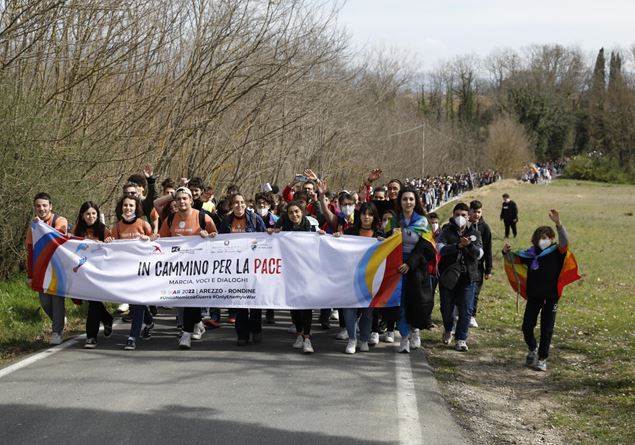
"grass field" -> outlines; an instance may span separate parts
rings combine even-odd
[[[534,185],[505,181],[467,195],[463,200],[479,199],[483,202],[485,218],[492,228],[495,276],[484,285],[479,304],[479,329],[470,330],[470,351],[464,356],[439,345],[439,331],[426,332],[423,336],[428,355],[441,380],[446,383],[459,382],[468,386],[496,389],[492,383],[508,386],[520,403],[540,401],[537,416],[561,433],[565,442],[597,444],[635,444],[635,425],[632,420],[635,412],[635,317],[634,313],[635,287],[633,280],[635,248],[635,187],[565,180],[558,180],[548,185]],[[519,207],[520,215],[518,239],[511,242],[515,248],[528,248],[533,229],[541,225],[552,225],[547,215],[549,208],[557,208],[570,236],[571,248],[577,258],[583,279],[567,287],[559,305],[547,375],[522,369],[526,349],[520,329],[525,304],[521,299],[519,313],[516,313],[516,297],[506,281],[502,266],[503,226],[498,218],[503,192],[508,192]],[[492,358],[480,376],[468,368],[479,361],[478,355]],[[446,221],[453,203],[439,210]]]
[[[6,281],[0,281],[0,366],[4,365],[22,355],[48,347],[51,329],[51,322],[40,307],[38,295],[26,286],[26,276],[22,276]],[[83,332],[87,305],[83,304],[79,306],[72,303],[70,299],[66,299],[66,304],[68,323],[66,327],[65,336]]]

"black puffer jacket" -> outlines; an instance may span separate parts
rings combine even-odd
[[[483,254],[482,242],[480,232],[473,226],[465,229],[463,233],[459,233],[459,228],[451,218],[450,222],[443,227],[437,241],[437,246],[441,259],[439,266],[439,273],[442,275],[445,269],[456,262],[460,251],[461,255],[461,261],[465,267],[461,279],[465,279],[469,278],[469,281],[480,281],[479,264],[479,259]],[[461,237],[473,237],[471,244],[464,248],[460,248],[459,244]]]

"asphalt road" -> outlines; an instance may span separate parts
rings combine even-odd
[[[452,418],[441,396],[422,349],[409,354],[397,354],[397,345],[380,344],[367,353],[343,354],[346,342],[334,340],[337,327],[322,332],[317,325],[313,336],[314,354],[306,356],[291,347],[295,336],[287,333],[288,313],[279,311],[276,326],[265,326],[262,344],[237,347],[234,328],[227,325],[208,333],[188,351],[178,351],[174,317],[166,312],[158,316],[152,340],[138,342],[136,351],[123,351],[129,325],[120,323],[110,339],[98,338],[99,346],[93,350],[83,350],[83,339],[79,339],[62,348],[42,353],[43,358],[12,372],[0,370],[0,444],[103,444],[118,443],[171,444],[334,444],[351,445],[378,444],[467,444],[464,433]]]

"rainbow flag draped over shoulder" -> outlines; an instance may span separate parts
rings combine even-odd
[[[511,260],[504,254],[504,267],[509,282],[512,288],[525,299],[527,299],[527,277],[529,266],[522,262],[522,258],[536,258],[524,250],[518,250],[511,253]],[[563,290],[565,286],[574,282],[581,278],[579,274],[577,261],[574,255],[568,248],[568,246],[562,247],[559,245],[555,244],[541,253],[540,256],[548,254],[552,252],[557,248],[560,252],[565,255],[562,268],[559,275],[557,284],[558,298],[562,296]]]
[[[426,217],[421,215],[414,211],[412,217],[407,225],[403,215],[398,223],[397,218],[392,218],[388,222],[384,230],[387,233],[396,228],[408,229],[418,234],[422,238],[429,242],[433,246],[435,253],[435,261],[429,265],[429,271],[431,274],[436,272],[440,258],[431,228]]]

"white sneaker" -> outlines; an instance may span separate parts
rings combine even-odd
[[[474,316],[470,318],[469,327],[472,328],[477,328],[479,327],[477,322]]]
[[[309,338],[305,338],[307,339],[304,339],[303,346],[302,344],[303,353],[307,354],[315,352],[314,351],[311,342]]]
[[[349,338],[349,336],[346,328],[342,328],[336,335],[335,338],[338,340],[348,340]]]
[[[410,340],[406,337],[401,339],[399,347],[399,352],[402,353],[409,353],[410,351]]]
[[[443,333],[442,340],[443,344],[448,345],[451,341],[453,336],[453,332],[450,332],[446,331]]]
[[[379,334],[376,332],[371,332],[368,343],[371,346],[377,345],[379,342]]]
[[[547,370],[547,365],[546,363],[547,359],[538,359],[534,366],[533,364],[533,369],[540,371],[544,371],[543,372]]]
[[[387,343],[394,343],[394,331],[387,331],[386,333],[381,336],[380,335],[380,340]]]
[[[58,345],[62,343],[63,341],[63,337],[60,333],[54,332],[53,332],[50,339],[49,344],[54,345]]]
[[[303,347],[303,345],[304,339],[302,335],[298,335],[293,345],[293,348],[299,349]]]
[[[417,349],[421,347],[420,329],[413,329],[410,336],[410,348],[413,349]]]
[[[467,344],[465,340],[457,340],[456,344],[455,345],[455,350],[460,352],[464,352],[468,351],[468,347]]]
[[[369,342],[359,342],[358,346],[360,352],[368,352],[370,351]]]
[[[332,310],[330,316],[330,320],[339,321],[339,312],[336,310]]]
[[[356,347],[357,343],[356,339],[349,339],[347,345],[345,349],[345,353],[348,354],[354,354],[356,351]]]
[[[191,344],[192,334],[191,334],[187,332],[183,332],[180,339],[179,344],[179,349],[183,349],[183,350],[187,349],[191,349]]]
[[[194,325],[193,333],[191,334],[191,338],[194,340],[200,340],[205,332],[205,329],[203,325],[202,321]]]
[[[123,303],[125,304],[120,304],[117,309],[118,312],[125,312],[129,311],[129,304],[127,304]]]
[[[297,332],[295,324],[292,323],[287,330],[288,333],[292,334],[296,334]]]

